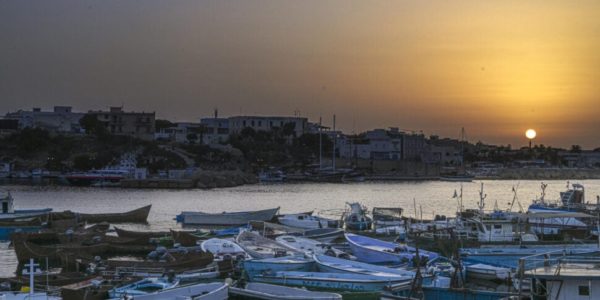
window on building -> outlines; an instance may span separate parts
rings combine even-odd
[[[273,121],[270,121],[270,127],[273,127]]]
[[[251,122],[251,126],[254,127],[255,126],[255,122],[253,119]]]
[[[258,121],[258,126],[261,127],[262,125],[262,121]]]
[[[246,127],[246,121],[244,119],[243,124],[243,126]]]
[[[588,296],[590,295],[589,286],[578,286],[578,294],[581,296]]]

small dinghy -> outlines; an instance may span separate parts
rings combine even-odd
[[[290,255],[297,256],[303,256],[303,253],[295,250],[272,240],[263,237],[257,234],[248,231],[244,231],[239,234],[236,239],[236,243],[244,249],[248,254],[254,258],[259,259],[288,256]]]
[[[115,288],[109,291],[109,298],[123,298],[126,296],[132,296],[137,297],[141,295],[146,295],[146,294],[159,292],[168,289],[176,288],[179,284],[179,280],[175,279],[172,280],[162,277],[158,278],[148,278],[123,286]]]
[[[346,291],[380,291],[389,286],[411,282],[412,276],[393,276],[387,277],[359,274],[330,273],[308,272],[276,272],[271,274],[259,274],[254,277],[252,281],[290,286],[297,286],[313,288]]]
[[[216,238],[212,238],[202,242],[200,246],[203,251],[212,253],[216,259],[223,259],[229,257],[233,259],[240,260],[250,259],[251,258],[244,250],[244,249],[234,242],[229,240]]]
[[[348,233],[345,236],[353,253],[359,261],[369,263],[401,263],[412,262],[416,254],[416,248],[371,238],[364,236]],[[419,250],[420,260],[422,263],[438,257],[438,254],[429,251]]]
[[[243,264],[245,273],[251,278],[258,274],[265,273],[271,273],[281,271],[302,271],[306,272],[313,271],[315,267],[315,264],[312,258],[294,257],[288,256],[290,257],[281,257],[261,259],[246,260]]]
[[[317,266],[318,270],[322,272],[335,273],[361,274],[387,277],[394,276],[414,277],[416,273],[402,269],[391,268],[353,261],[329,256],[323,255],[314,255],[313,258]]]
[[[309,214],[303,213],[301,214],[291,214],[280,216],[278,218],[279,223],[287,226],[307,229],[330,228],[335,228],[339,227],[339,221],[325,218],[311,215]]]
[[[468,278],[474,278],[488,280],[499,280],[504,281],[509,279],[513,277],[512,274],[511,269],[507,268],[494,266],[486,264],[479,263],[473,264],[465,263],[466,267],[466,274]]]
[[[326,243],[330,243],[337,239],[343,238],[344,230],[340,228],[323,228],[321,229],[317,229],[307,230],[303,233],[303,237],[304,237],[320,241]]]
[[[252,282],[251,283],[247,283],[245,287],[230,287],[229,290],[230,295],[252,298],[253,299],[276,300],[341,300],[342,296],[336,293],[320,292],[310,291],[303,289],[293,288],[282,286],[253,282]]]
[[[144,295],[134,296],[130,298],[125,298],[123,299],[148,300],[184,300],[188,299],[201,300],[224,300],[228,299],[228,285],[225,283],[203,283],[201,284],[197,284],[178,287]]]
[[[212,213],[183,211],[180,215],[176,215],[177,222],[187,225],[201,225],[224,226],[229,226],[244,225],[251,221],[269,221],[276,215],[279,210],[279,207],[276,208],[256,211],[234,212]]]
[[[304,253],[308,256],[312,256],[314,254],[320,254],[332,256],[337,257],[347,258],[351,258],[350,255],[340,250],[333,248],[331,245],[314,240],[306,238],[286,235],[278,237],[274,240],[288,247]]]

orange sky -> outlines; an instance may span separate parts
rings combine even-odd
[[[525,145],[524,131],[530,127],[538,129],[537,143],[568,147],[572,144],[600,147],[600,1],[195,1],[149,1],[137,2],[107,1],[48,1],[34,5],[17,0],[0,2],[0,38],[6,47],[0,47],[0,111],[58,104],[72,105],[81,110],[124,104],[126,109],[156,111],[160,117],[178,120],[196,120],[218,107],[222,115],[251,114],[292,114],[296,109],[316,122],[321,114],[328,123],[333,113],[337,113],[338,125],[345,130],[359,132],[369,128],[393,126],[456,138],[464,125],[471,140],[517,145]]]

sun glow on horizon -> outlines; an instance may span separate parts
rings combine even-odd
[[[535,138],[536,138],[537,134],[537,132],[533,129],[528,129],[525,133],[526,137],[531,140]]]

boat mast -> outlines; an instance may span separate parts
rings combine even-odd
[[[335,168],[336,146],[337,139],[336,128],[336,117],[334,113],[333,118],[333,141],[332,166],[332,171],[335,172]]]
[[[484,201],[487,196],[488,195],[484,195],[483,188],[484,184],[482,181],[481,186],[481,188],[479,194],[480,196],[479,209],[482,216],[484,212],[483,210],[485,205]]]
[[[319,136],[319,171],[323,170],[322,169],[322,119],[320,116],[319,121],[319,130],[318,128]]]

